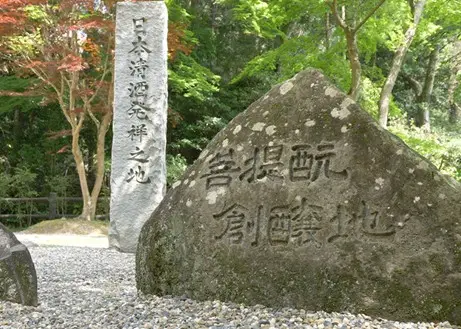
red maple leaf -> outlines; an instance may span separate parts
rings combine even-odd
[[[88,64],[86,62],[85,63],[81,57],[72,54],[68,54],[61,62],[61,66],[60,64],[57,69],[66,71],[71,72],[76,72],[84,70],[88,68]]]

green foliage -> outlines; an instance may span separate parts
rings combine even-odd
[[[362,90],[359,101],[362,108],[372,115],[376,119],[378,119],[379,115],[378,103],[380,96],[381,88],[375,84],[368,78],[364,78],[362,81]]]
[[[33,197],[37,196],[36,188],[36,184],[37,174],[33,172],[27,167],[17,167],[14,172],[15,173],[11,176],[11,180],[8,188],[9,194],[13,197]]]
[[[316,15],[322,17],[328,10],[323,1],[287,0],[264,1],[260,0],[220,0],[219,2],[231,5],[233,10],[234,19],[243,23],[244,32],[258,35],[260,37],[272,39],[278,36],[286,40],[288,36],[287,30],[290,25],[308,15]]]
[[[198,101],[202,101],[211,96],[211,94],[218,91],[219,76],[215,75],[209,70],[195,61],[192,57],[179,53],[174,62],[173,62],[169,71],[169,88],[171,88],[172,92],[180,94],[187,98],[193,98]]]
[[[205,116],[197,121],[186,125],[182,123],[183,126],[180,132],[182,138],[177,138],[169,144],[169,152],[179,152],[185,149],[192,149],[200,152],[206,146],[213,136],[217,134],[227,123],[222,118]],[[193,159],[188,159],[189,161],[193,161]]]
[[[13,180],[13,177],[5,172],[0,172],[0,199],[9,197],[9,189]],[[1,211],[0,213],[9,213],[13,207],[13,206],[15,206],[8,202],[0,200],[0,207]],[[2,223],[6,225],[6,222]]]
[[[168,154],[166,159],[167,161],[167,186],[170,186],[176,181],[180,178],[187,168],[187,161],[181,154],[171,155],[173,154]]]
[[[13,174],[0,173],[0,188],[2,191],[0,197],[24,197],[28,198],[37,196],[36,187],[37,174],[32,172],[28,167],[16,167]],[[35,213],[38,209],[36,204],[29,201],[25,203],[16,203],[0,201],[0,207],[4,213],[25,214],[30,214]],[[22,227],[26,225],[29,226],[32,224],[32,219],[26,216],[27,222],[24,221],[24,216],[19,218],[12,218],[7,221],[9,225]]]
[[[50,191],[56,193],[60,197],[64,197],[68,196],[68,192],[71,186],[71,181],[69,176],[50,176],[45,178],[46,184]],[[69,214],[68,210],[67,203],[62,201],[57,201],[57,209],[58,213],[65,214]],[[99,202],[98,205],[99,207]]]
[[[461,2],[458,0],[447,1],[441,0],[432,0],[427,2],[424,18],[421,22],[421,25],[418,29],[416,37],[416,41],[418,45],[427,46],[431,47],[443,39],[448,39],[452,37],[459,38],[459,36],[461,25]]]
[[[274,75],[274,82],[283,81],[291,77],[300,71],[310,67],[320,69],[336,83],[343,90],[347,89],[350,82],[348,62],[341,54],[340,50],[344,44],[338,44],[325,51],[320,50],[318,46],[318,40],[308,36],[304,36],[287,40],[279,47],[263,54],[251,60],[240,74],[233,79],[234,83],[245,77],[259,77],[262,75]]]
[[[51,192],[55,192],[59,196],[66,196],[69,188],[71,186],[70,177],[68,176],[50,176],[46,178],[46,183],[50,191]]]
[[[280,6],[270,6],[267,2],[258,0],[250,0],[248,1],[241,1],[234,9],[235,18],[245,23],[245,33],[253,33],[259,36],[269,38],[273,38],[278,35],[284,35],[282,31],[280,31],[280,27],[283,23],[284,17],[280,11]]]
[[[33,97],[17,96],[3,95],[5,96],[0,96],[0,114],[12,111],[16,109],[19,109],[24,112],[37,108],[39,103],[43,98],[38,96]],[[26,92],[29,87],[35,83],[36,83],[36,79],[26,79],[14,76],[7,75],[5,76],[0,75],[0,91],[3,91],[3,93],[13,92],[18,93],[22,93]]]
[[[379,116],[378,102],[379,102],[381,90],[381,83],[373,83],[371,79],[365,76],[362,81],[362,90],[360,96],[359,102],[362,108],[370,114],[377,120]],[[397,105],[394,101],[391,101],[389,109],[389,118],[398,118],[402,116],[402,111]]]
[[[5,172],[0,172],[0,198],[7,198],[9,195],[9,190],[13,180],[13,177]]]
[[[186,25],[190,23],[192,17],[184,7],[176,0],[166,0],[165,3],[167,5],[168,11],[169,20],[176,23],[182,24],[186,24]]]
[[[379,48],[383,46],[391,51],[395,51],[404,39],[404,32],[412,20],[410,9],[406,1],[386,1],[377,13],[368,20],[359,33],[359,38],[358,42],[360,51],[366,62],[369,62],[375,56]]]
[[[442,172],[453,177],[461,182],[461,136],[452,134],[452,135],[442,131],[429,134],[411,124],[409,126],[403,119],[395,120],[389,130],[398,136],[407,143],[407,145],[419,153],[429,160]]]

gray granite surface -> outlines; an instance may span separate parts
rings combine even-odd
[[[289,307],[328,311],[360,313],[403,321],[417,320],[461,322],[461,185],[445,177],[430,163],[409,148],[399,139],[380,127],[372,117],[336,88],[319,71],[307,70],[275,87],[230,122],[209,144],[194,163],[173,187],[142,229],[136,260],[138,289],[147,294],[185,296],[198,300],[216,299],[253,305],[258,304],[274,307]]]
[[[167,8],[162,0],[152,2],[122,2],[117,4],[115,62],[115,87],[111,176],[111,195],[109,245],[125,252],[135,252],[139,233],[143,224],[162,199],[166,184],[166,158],[167,86]]]

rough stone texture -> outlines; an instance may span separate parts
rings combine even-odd
[[[31,306],[37,306],[37,278],[35,268],[29,252],[27,248],[17,240],[13,233],[0,223],[0,300],[4,300]]]
[[[396,137],[380,128],[370,116],[334,87],[318,71],[305,71],[273,89],[238,116],[218,134],[177,184],[173,187],[142,229],[136,256],[136,277],[138,289],[147,294],[168,295],[184,295],[197,300],[216,299],[275,307],[287,306],[309,310],[346,311],[405,321],[448,321],[461,325],[461,190],[459,184],[446,178],[432,165],[407,147]]]
[[[167,10],[163,0],[154,2],[117,3],[115,67],[115,87],[111,182],[111,202],[109,240],[109,246],[125,252],[135,252],[139,233],[144,223],[163,198],[166,184],[166,161],[165,157],[166,137],[167,99]]]

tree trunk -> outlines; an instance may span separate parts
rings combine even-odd
[[[461,108],[457,103],[453,102],[454,103],[450,104],[449,117],[449,122],[452,124],[456,124],[460,120],[461,114]]]
[[[19,150],[21,147],[23,140],[23,130],[24,132],[23,123],[23,116],[21,110],[18,108],[14,109],[13,140],[12,146],[14,150]],[[11,164],[14,168],[18,163],[16,162],[20,161],[18,157],[13,157],[11,160]]]
[[[346,22],[346,11],[345,6],[341,6],[341,13],[338,12],[337,4],[337,0],[333,0],[332,2],[326,2],[330,9],[337,23],[343,30],[345,34],[347,45],[347,56],[348,54],[351,70],[351,86],[348,94],[353,100],[357,101],[360,92],[361,76],[361,66],[357,44],[357,34],[360,29],[368,20],[383,4],[387,0],[380,0],[364,17],[360,22],[357,22],[355,15],[352,23]]]
[[[345,31],[347,44],[347,53],[349,58],[351,70],[351,85],[348,94],[355,102],[358,98],[360,90],[361,78],[361,70],[362,72],[359,56],[357,44],[357,35],[354,31]]]
[[[456,58],[457,56],[461,57],[459,54],[461,53],[461,41],[456,41],[453,49],[454,57],[449,80],[448,87],[447,97],[449,106],[449,121],[451,124],[455,124],[458,122],[460,114],[460,109],[459,105],[455,102],[454,95],[456,89],[458,88],[459,84],[458,76],[461,72],[461,59]]]
[[[331,33],[332,35],[330,20],[330,14],[328,11],[325,15],[325,47],[327,51],[330,47]]]
[[[81,129],[83,124],[83,119],[80,119],[80,123],[72,125],[72,152],[76,166],[77,171],[79,179],[81,189],[83,201],[83,208],[80,217],[87,220],[92,220],[91,214],[92,210],[92,206],[90,194],[86,174],[85,166],[81,149],[79,142]]]
[[[96,171],[95,175],[96,177],[94,185],[92,190],[90,199],[92,208],[91,206],[90,213],[91,219],[95,219],[96,215],[96,208],[98,200],[99,195],[101,190],[104,179],[105,165],[105,138],[106,134],[111,122],[112,118],[112,112],[108,111],[104,116],[100,125],[98,129],[97,144],[96,159]]]
[[[394,56],[390,71],[381,92],[379,103],[379,122],[382,127],[386,128],[387,126],[388,117],[390,101],[392,93],[395,83],[400,71],[406,54],[413,40],[425,6],[426,0],[421,0],[416,3],[412,9],[413,17],[413,22],[407,30],[405,34],[404,40],[397,50]]]
[[[14,111],[14,124],[13,129],[14,141],[15,147],[21,144],[23,137],[23,121],[22,123],[23,118],[21,110],[17,107]]]
[[[212,44],[215,45],[215,43],[217,36],[217,28],[218,24],[217,22],[218,8],[217,4],[213,1],[210,4],[210,18],[211,34]],[[218,66],[217,63],[216,49],[213,49],[213,54],[210,59],[209,69],[214,72],[216,67]]]
[[[415,119],[415,123],[417,127],[422,127],[425,132],[430,132],[430,104],[432,95],[436,72],[437,72],[438,62],[440,48],[441,47],[437,46],[431,51],[430,55],[428,67],[427,66],[425,79],[422,91],[417,100],[420,105],[418,108],[418,112]]]
[[[452,68],[450,76],[448,86],[447,98],[449,107],[449,122],[453,124],[457,123],[458,115],[457,111],[458,113],[457,105],[454,99],[454,95],[455,91],[459,84],[459,82],[457,78],[457,76],[459,72],[456,68]]]

